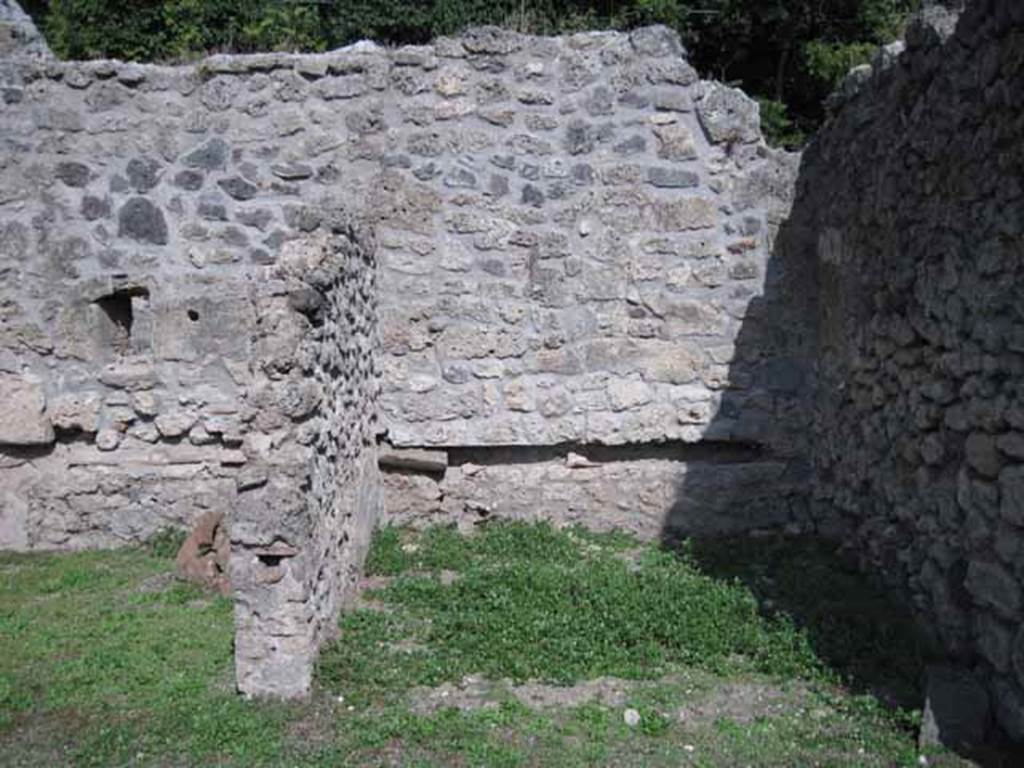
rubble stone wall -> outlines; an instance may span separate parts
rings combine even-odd
[[[260,402],[255,440],[267,443],[265,458],[236,477],[237,498],[229,521],[231,540],[230,573],[235,599],[235,656],[237,685],[243,693],[300,696],[308,691],[317,648],[334,634],[337,618],[345,601],[353,597],[381,504],[376,445],[376,301],[373,236],[343,213],[324,212],[321,228],[310,237],[291,241],[283,247],[278,263],[289,290],[268,298],[257,310],[257,365],[269,379],[256,397]]]
[[[104,545],[195,516],[193,500],[168,503],[160,479],[177,460],[162,456],[168,440],[217,469],[241,460],[246,430],[267,420],[264,403],[250,397],[242,410],[237,369],[251,358],[235,341],[250,334],[259,315],[248,296],[289,244],[318,230],[322,210],[355,210],[378,236],[383,432],[393,448],[537,447],[548,459],[517,463],[501,498],[488,493],[501,471],[470,452],[447,474],[385,477],[392,519],[473,518],[488,494],[487,513],[581,519],[657,535],[672,507],[683,528],[726,529],[783,523],[797,514],[807,409],[807,345],[798,304],[784,299],[778,265],[768,270],[774,235],[788,208],[796,159],[763,145],[756,104],[738,91],[698,79],[674,33],[654,28],[623,33],[588,33],[550,40],[485,28],[429,45],[386,50],[366,42],[324,55],[213,56],[193,68],[30,60],[6,69],[3,231],[6,371],[38,384],[42,419],[50,419],[65,398],[97,390],[96,425],[59,427],[53,455],[74,448],[120,466],[133,449],[152,452],[153,491],[126,504],[121,493],[76,493],[68,482],[49,484],[55,500],[5,514],[3,526],[25,546]],[[124,367],[102,325],[126,297],[133,309],[133,345],[150,336],[153,360],[170,362],[180,379],[147,414],[96,389],[101,366]],[[624,496],[646,494],[652,502],[640,517],[607,509],[589,472],[568,456],[601,445],[663,445],[657,460],[608,462]],[[753,448],[745,461],[716,473],[715,453],[672,452],[669,447],[725,443]],[[744,514],[730,515],[726,488],[746,488],[739,500],[757,499]],[[210,482],[213,497],[232,491],[229,477]],[[404,493],[406,481],[420,485],[426,496]],[[776,494],[758,480],[777,477]],[[752,340],[738,350],[740,329]]]
[[[906,45],[883,50],[872,67],[855,71],[840,96],[847,101],[805,152],[791,225],[818,256],[821,340],[820,387],[814,434],[815,492],[823,530],[842,540],[867,568],[905,596],[942,645],[988,681],[998,719],[1013,738],[1024,739],[1024,241],[1024,5],[1012,0],[977,0],[960,15],[936,3],[908,30]]]
[[[341,196],[308,191],[313,170],[295,161],[299,118],[268,110],[270,81],[258,63],[221,78],[202,69],[141,66],[116,62],[59,63],[36,48],[2,62],[0,129],[0,547],[20,549],[69,549],[116,546],[145,539],[166,528],[187,528],[207,510],[224,513],[231,537],[230,575],[236,603],[236,672],[244,694],[300,695],[308,688],[316,648],[331,632],[361,566],[381,501],[376,455],[378,393],[376,251],[372,233]],[[7,41],[34,40],[21,19]],[[230,111],[231,100],[245,96],[245,112]]]
[[[401,521],[472,520],[491,515],[577,521],[659,535],[669,517],[684,530],[730,530],[789,522],[800,514],[799,482],[790,465],[802,458],[809,416],[808,313],[799,311],[805,297],[785,296],[785,258],[772,253],[776,231],[788,208],[797,158],[765,148],[756,104],[741,92],[699,79],[674,35],[662,27],[630,33],[585,33],[552,40],[489,29],[389,53],[388,100],[354,114],[349,125],[365,132],[361,150],[379,159],[382,169],[367,208],[377,217],[381,267],[382,411],[390,448],[434,449],[440,465],[435,473],[403,469],[401,455],[385,477],[388,518]],[[754,447],[744,464],[717,469],[714,448],[723,443]],[[596,472],[586,461],[602,446],[622,446]],[[649,499],[643,510],[619,508],[608,496]],[[657,459],[634,459],[634,446],[662,446]],[[778,481],[771,494],[754,480],[770,475]],[[730,491],[683,493],[693,485]],[[739,513],[728,501],[752,502]],[[687,446],[709,445],[707,454]]]
[[[1004,729],[1024,738],[1024,433],[1022,264],[1024,7],[1011,0],[975,0],[962,16],[932,3],[899,45],[853,73],[835,100],[836,115],[800,159],[764,146],[755,103],[738,91],[698,79],[674,35],[661,28],[540,39],[487,28],[394,51],[363,43],[323,55],[215,56],[187,67],[55,62],[16,4],[0,2],[0,547],[21,549],[111,546],[189,523],[209,509],[229,512],[240,687],[248,693],[302,694],[313,658],[355,579],[382,496],[391,521],[543,516],[652,534],[723,531],[797,523],[839,537],[910,602],[943,644],[986,677]]]

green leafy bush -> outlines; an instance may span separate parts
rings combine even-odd
[[[819,40],[812,40],[805,44],[804,54],[810,74],[831,87],[838,85],[850,70],[859,65],[869,63],[877,46],[871,43],[832,43]]]
[[[760,108],[761,125],[763,134],[770,145],[792,149],[800,147],[806,141],[806,135],[794,122],[789,116],[787,105],[780,101],[764,98],[757,98]]]

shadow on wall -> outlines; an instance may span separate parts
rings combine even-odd
[[[740,581],[755,595],[764,616],[790,618],[803,630],[819,660],[855,692],[874,695],[885,708],[896,711],[923,709],[929,669],[949,661],[935,640],[926,636],[903,595],[874,574],[863,573],[852,545],[834,530],[821,530],[814,512],[811,461],[820,337],[818,324],[838,300],[837,286],[819,283],[815,200],[804,174],[821,163],[812,144],[803,155],[795,183],[783,155],[773,173],[797,191],[791,209],[767,224],[771,247],[762,295],[752,298],[737,336],[726,389],[704,439],[753,448],[745,462],[692,462],[662,523],[661,540],[664,547],[676,550],[685,541],[700,567],[714,578]],[[1000,768],[1024,764],[1023,751],[989,729],[987,744],[943,741],[979,765]],[[916,727],[907,717],[905,727]]]
[[[810,527],[807,492],[810,474],[809,452],[816,344],[817,290],[813,247],[809,247],[796,215],[789,215],[799,156],[770,151],[766,159],[745,170],[737,179],[733,202],[737,217],[759,208],[768,212],[756,236],[764,240],[769,252],[761,292],[748,300],[734,344],[734,350],[718,408],[703,436],[704,441],[747,446],[754,455],[745,462],[728,464],[712,461],[690,463],[664,521],[661,537],[667,544],[692,535],[718,535],[737,531],[784,528],[805,530]]]
[[[758,456],[742,466],[698,461],[689,466],[662,527],[661,538],[664,547],[676,548],[688,538],[699,565],[716,578],[741,580],[757,598],[766,615],[789,615],[804,629],[818,657],[859,692],[873,694],[889,707],[920,707],[920,682],[926,650],[919,640],[910,613],[858,572],[855,560],[841,556],[834,545],[816,537],[811,512],[811,448],[821,287],[818,281],[817,252],[807,185],[801,183],[802,170],[815,163],[812,145],[795,168],[792,156],[778,155],[770,172],[796,193],[789,210],[770,210],[766,234],[770,249],[762,294],[751,299],[737,337],[726,388],[706,438],[758,446]]]

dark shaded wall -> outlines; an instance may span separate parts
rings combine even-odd
[[[873,68],[855,70],[839,98],[846,101],[804,155],[790,227],[799,253],[816,253],[820,329],[819,382],[813,433],[816,509],[820,528],[855,552],[863,567],[903,594],[941,645],[988,680],[1000,723],[1015,738],[1024,738],[1024,331],[1024,110],[1024,4],[1007,0],[972,2],[960,16],[938,4],[927,9],[908,31],[905,52],[898,46],[881,51]]]

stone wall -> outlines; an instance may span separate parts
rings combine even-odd
[[[267,375],[253,398],[258,404],[257,427],[270,446],[265,460],[236,477],[238,496],[231,521],[230,573],[235,597],[236,636],[235,641],[236,680],[242,692],[294,696],[308,692],[316,649],[335,632],[337,618],[344,603],[353,596],[381,504],[375,427],[378,381],[374,351],[376,343],[376,275],[372,237],[347,215],[325,211],[315,235],[286,243],[278,259],[289,290],[271,297],[257,308],[257,367]],[[289,421],[298,422],[291,436],[303,449],[288,452],[282,431],[290,428]]]
[[[114,546],[145,539],[167,527],[186,528],[207,510],[225,514],[231,537],[230,573],[236,604],[237,685],[246,694],[300,695],[307,689],[316,648],[330,632],[359,570],[380,505],[377,464],[376,247],[370,230],[305,167],[294,161],[296,120],[260,108],[270,83],[257,65],[221,79],[201,69],[140,66],[116,62],[58,63],[34,51],[4,61],[0,127],[0,547],[20,549],[58,549]],[[249,112],[230,113],[227,102],[242,93]]]
[[[386,487],[389,520],[411,521],[472,520],[491,515],[554,518],[659,535],[668,517],[682,530],[726,530],[779,524],[800,514],[789,465],[800,457],[809,409],[802,406],[808,385],[806,314],[782,298],[781,282],[768,273],[775,232],[788,209],[796,158],[766,149],[760,133],[757,105],[738,91],[698,79],[674,35],[661,27],[630,33],[589,33],[548,40],[489,29],[390,54],[390,101],[359,115],[358,127],[368,132],[364,151],[379,157],[383,170],[368,207],[377,214],[381,261],[383,415],[391,448],[434,449],[433,470],[408,469],[400,451],[388,451]],[[720,445],[747,447],[746,460],[717,468]],[[646,498],[642,509],[611,500]],[[767,504],[766,476],[778,481]],[[695,480],[705,493],[682,493]],[[600,472],[586,466],[601,453]],[[726,501],[751,502],[742,512]],[[751,341],[737,349],[741,329]]]
[[[208,509],[226,512],[231,532],[239,686],[247,692],[300,693],[308,685],[310,661],[357,572],[380,498],[374,449],[377,431],[386,438],[384,493],[390,521],[476,520],[493,515],[551,518],[657,534],[667,530],[730,530],[781,524],[801,516],[809,335],[790,332],[802,317],[768,269],[774,237],[790,203],[794,158],[764,147],[755,103],[736,90],[698,80],[675,35],[661,28],[545,39],[486,28],[424,46],[386,50],[367,42],[323,55],[213,56],[191,67],[55,61],[16,4],[4,0],[0,172],[0,388],[3,398],[0,546],[23,549],[109,546],[146,539],[166,527],[186,527]],[[377,295],[380,299],[380,362],[372,361]],[[378,365],[382,425],[375,426]]]
[[[0,128],[0,387],[5,405],[0,434],[0,545],[23,549],[97,547],[142,540],[166,527],[185,527],[207,510],[226,511],[231,534],[239,685],[247,692],[299,693],[308,685],[310,661],[356,574],[380,497],[373,446],[384,436],[388,520],[470,522],[493,515],[552,518],[643,533],[739,530],[805,521],[803,498],[812,376],[809,313],[774,239],[791,203],[795,157],[767,149],[760,135],[757,105],[738,91],[698,79],[675,35],[662,28],[547,39],[485,28],[423,46],[387,50],[366,42],[326,54],[215,56],[188,67],[52,60],[10,0],[3,0]],[[379,297],[379,356],[372,357]]]
[[[1024,10],[1011,0],[975,0],[961,16],[932,3],[899,44],[852,73],[834,100],[835,116],[801,158],[765,148],[755,103],[733,89],[698,79],[674,35],[662,28],[546,39],[484,28],[428,45],[387,50],[365,43],[322,55],[214,56],[191,68],[55,61],[12,0],[0,0],[0,546],[19,549],[112,546],[190,522],[209,509],[228,512],[236,604],[238,681],[244,692],[296,695],[307,688],[313,656],[350,591],[383,493],[390,522],[539,517],[666,535],[810,524],[841,540],[911,603],[939,641],[986,680],[1005,730],[1024,738],[1024,390],[1024,314],[1021,308]]]
[[[486,504],[492,513],[578,519],[657,535],[670,515],[682,530],[720,530],[779,524],[799,515],[799,484],[791,466],[803,453],[808,350],[799,312],[774,291],[768,265],[775,232],[788,207],[795,158],[766,149],[760,135],[757,105],[738,91],[698,79],[673,33],[655,27],[627,33],[589,33],[548,40],[485,28],[427,46],[385,50],[368,43],[324,55],[214,56],[189,69],[100,62],[23,66],[6,110],[34,151],[6,171],[31,187],[13,194],[45,199],[50,222],[32,224],[29,212],[5,218],[9,242],[33,241],[41,259],[66,261],[86,277],[94,260],[131,275],[140,256],[123,246],[140,238],[176,254],[161,265],[167,280],[214,279],[243,265],[273,264],[285,242],[316,226],[322,204],[360,210],[377,230],[381,264],[382,411],[387,440],[393,448],[483,449],[463,454],[450,473],[386,475],[391,519],[474,519],[479,499],[504,471],[511,492]],[[602,503],[593,476],[568,457],[608,445],[662,447],[645,458],[610,454],[605,462],[624,496],[646,495],[652,503],[638,516]],[[12,307],[11,334],[81,333],[84,321],[62,315],[51,321]],[[510,446],[539,448],[532,458],[495,470],[485,451]],[[157,323],[157,344],[187,344],[195,325]],[[716,470],[721,443],[749,449],[744,460]],[[731,514],[729,501],[751,502],[744,514]],[[738,336],[761,336],[737,353]],[[769,476],[778,481],[773,496],[762,481]]]
[[[987,682],[999,721],[1013,738],[1024,739],[1024,353],[1024,116],[1024,5],[1012,0],[977,0],[961,15],[935,4],[908,30],[906,44],[883,49],[873,66],[856,70],[836,100],[846,102],[805,153],[791,226],[817,258],[820,302],[821,352],[820,388],[814,430],[815,491],[824,531],[843,540],[867,568],[905,596],[939,642]]]

